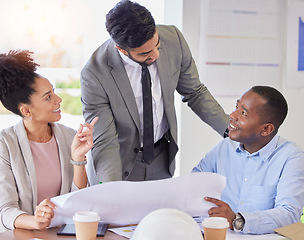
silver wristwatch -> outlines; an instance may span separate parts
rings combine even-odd
[[[240,213],[236,213],[236,216],[232,223],[233,227],[233,229],[235,232],[239,232],[243,230],[245,224],[245,220],[241,214]]]

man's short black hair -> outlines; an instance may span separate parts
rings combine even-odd
[[[144,44],[154,36],[155,32],[155,22],[150,12],[146,8],[142,6],[137,3],[127,0],[123,0],[116,4],[114,8],[112,8],[106,16],[106,28],[111,37],[116,43],[119,47],[125,50],[132,48],[138,48]]]
[[[267,121],[273,123],[276,129],[277,130],[284,121],[287,115],[288,109],[288,105],[286,100],[282,94],[276,89],[272,87],[268,86],[255,86],[251,88],[252,91],[258,94],[262,97],[267,101],[263,108],[264,116],[267,116]]]

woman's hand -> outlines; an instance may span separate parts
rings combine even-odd
[[[81,124],[73,140],[71,147],[72,159],[75,161],[84,161],[85,157],[85,155],[93,146],[93,128],[99,117],[95,117],[89,125],[89,123]]]
[[[39,230],[47,228],[50,224],[54,216],[54,210],[56,207],[57,206],[48,199],[45,199],[37,206],[34,215],[34,229],[39,229]]]
[[[37,230],[41,230],[45,229],[50,226],[52,220],[54,216],[54,210],[57,206],[48,199],[45,199],[37,206],[34,215],[25,214],[25,213],[20,215],[16,218],[14,222],[14,226],[16,229],[21,228],[19,229]]]

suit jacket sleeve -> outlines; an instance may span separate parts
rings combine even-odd
[[[191,52],[183,36],[180,32],[176,27],[173,27],[180,43],[181,58],[181,65],[179,70],[175,74],[179,73],[179,78],[176,90],[183,96],[182,101],[187,103],[190,108],[206,123],[218,132],[223,137],[224,132],[228,126],[229,122],[229,117],[224,111],[217,101],[213,97],[205,85],[201,83],[198,73],[196,65],[192,57]]]
[[[29,177],[20,176],[25,172],[23,170],[19,171],[21,172],[19,176],[14,176],[15,167],[10,159],[12,156],[18,158],[22,158],[21,154],[12,152],[10,152],[12,147],[14,148],[15,152],[18,152],[18,145],[14,138],[6,134],[6,132],[2,131],[0,137],[0,186],[1,190],[0,199],[0,215],[1,217],[0,232],[7,229],[14,229],[13,223],[18,216],[27,212],[27,210],[32,211],[33,207],[32,200],[33,202],[32,191],[31,187],[26,187],[28,191],[24,192],[24,188],[18,189],[16,183],[19,179],[23,181],[24,186],[32,186]],[[19,204],[19,197],[18,191],[22,196],[23,200],[25,198],[29,199],[29,201],[23,202],[27,206],[24,206],[25,209],[21,210]],[[18,167],[21,169],[26,169],[24,162],[20,162]],[[30,170],[29,170],[26,174],[30,175]]]
[[[110,181],[122,180],[122,166],[120,154],[120,148],[116,126],[112,108],[115,108],[115,104],[110,102],[109,97],[110,93],[105,91],[103,84],[110,79],[112,80],[111,69],[107,64],[102,57],[101,49],[98,49],[93,55],[90,60],[81,72],[81,92],[84,118],[88,122],[92,121],[95,116],[99,116],[99,119],[94,126],[93,135],[94,146],[91,150],[89,157],[89,167],[92,166],[98,175],[97,177],[99,181],[105,182]],[[95,184],[90,180],[89,178],[90,184]],[[100,69],[100,65],[102,65],[102,69]]]

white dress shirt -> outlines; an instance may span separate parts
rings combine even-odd
[[[157,69],[156,63],[151,64],[153,65],[148,66],[151,78],[151,82],[152,104],[153,112],[154,134],[154,143],[161,139],[164,134],[168,129],[168,122],[166,116],[164,112],[163,100],[161,88],[160,81]],[[143,111],[142,88],[141,76],[142,70],[142,66],[129,58],[119,51],[120,56],[122,57],[124,66],[130,81],[132,87],[136,102],[140,118],[141,142],[141,146],[143,146]]]
[[[226,186],[222,193],[221,198],[224,202],[228,203],[232,211],[241,213],[245,220],[243,233],[248,234],[258,234],[273,233],[274,229],[298,222],[300,219],[304,203],[304,152],[295,144],[277,135],[265,146],[256,152],[251,154],[244,149],[243,145],[226,137],[212,149],[206,155],[191,172],[214,172],[226,177]]]

